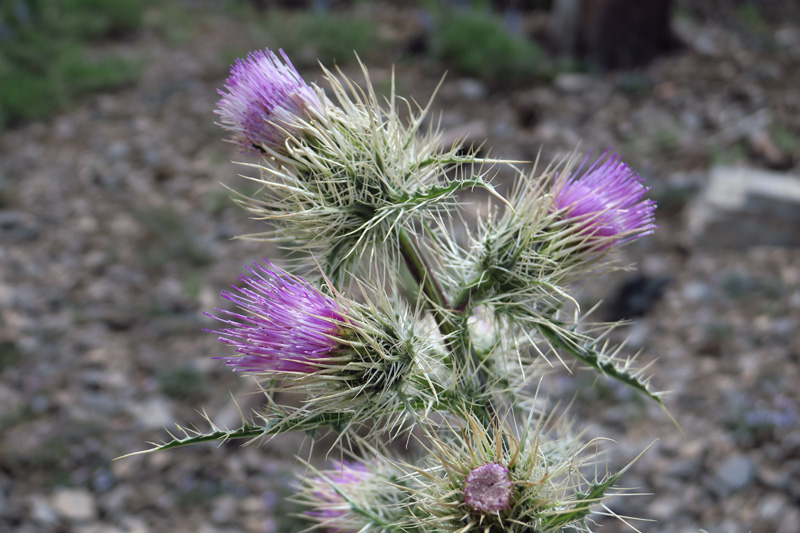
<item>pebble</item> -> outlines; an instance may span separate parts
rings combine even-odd
[[[456,91],[468,101],[479,101],[484,99],[487,94],[486,86],[478,80],[467,78],[463,78],[456,81]]]
[[[562,73],[557,76],[554,81],[555,87],[566,93],[572,94],[584,92],[596,85],[597,81],[591,76],[583,74],[573,73]]]
[[[755,465],[750,457],[743,455],[734,455],[727,458],[717,469],[715,473],[715,479],[720,485],[716,487],[717,491],[724,495],[741,490],[748,486],[753,481],[756,471]]]
[[[94,497],[88,490],[77,488],[64,488],[56,491],[53,495],[51,501],[53,508],[62,516],[70,520],[77,521],[88,521],[97,518],[97,510]]]
[[[154,429],[172,426],[176,421],[175,417],[166,400],[155,396],[142,402],[131,403],[128,407],[128,411],[133,415],[141,427],[148,429]]]
[[[33,215],[21,211],[0,209],[0,243],[17,244],[35,240],[39,237],[40,233],[39,223]]]
[[[36,494],[30,496],[29,501],[30,510],[32,518],[37,522],[41,524],[55,524],[58,520],[58,516],[55,509],[50,504],[44,496]]]

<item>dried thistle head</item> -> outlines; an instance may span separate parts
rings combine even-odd
[[[544,421],[529,421],[520,428],[503,422],[487,425],[466,409],[462,424],[430,435],[429,449],[430,457],[419,467],[403,466],[414,473],[415,482],[404,489],[410,494],[409,506],[413,511],[413,518],[408,521],[409,528],[416,527],[423,531],[478,532],[545,532],[560,531],[568,525],[576,531],[589,531],[585,519],[609,494],[619,475],[590,479],[588,472],[594,473],[598,457],[563,425],[544,430]]]

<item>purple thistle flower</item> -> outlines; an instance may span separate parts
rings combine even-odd
[[[337,527],[337,521],[343,519],[350,511],[350,505],[342,494],[352,488],[369,481],[374,475],[364,463],[341,461],[337,465],[335,470],[325,472],[326,477],[317,477],[310,481],[314,489],[310,492],[319,506],[318,510],[306,511],[307,515],[315,518],[330,531],[336,533],[348,533],[356,530],[348,528]]]
[[[575,219],[581,228],[581,233],[597,239],[609,239],[608,244],[600,246],[604,249],[620,240],[624,242],[651,233],[655,229],[654,220],[655,202],[643,197],[649,189],[643,185],[641,177],[614,154],[603,163],[604,155],[581,175],[581,169],[565,179],[557,181],[554,194],[554,209],[564,212],[564,219]]]
[[[468,507],[475,511],[483,513],[495,513],[508,509],[511,502],[512,483],[510,478],[508,469],[503,465],[498,463],[488,463],[474,468],[467,476],[464,487],[464,500]]]
[[[270,50],[251,52],[246,59],[236,59],[224,89],[218,91],[222,97],[218,102],[218,108],[215,112],[221,117],[221,126],[234,134],[233,139],[241,144],[245,150],[257,149],[261,150],[270,149],[280,153],[285,153],[285,142],[298,118],[303,119],[308,118],[309,108],[321,113],[322,107],[319,97],[302,79],[284,52],[280,50],[283,62]]]
[[[236,371],[275,373],[312,373],[328,358],[337,356],[343,348],[342,338],[353,326],[346,313],[335,300],[319,292],[301,278],[293,276],[267,262],[268,269],[257,264],[247,268],[252,276],[240,276],[243,287],[233,286],[239,294],[226,291],[221,295],[239,306],[246,314],[217,309],[225,318],[213,316],[223,322],[232,326],[215,332],[221,335],[220,340],[234,347],[240,355],[224,358],[227,364]]]

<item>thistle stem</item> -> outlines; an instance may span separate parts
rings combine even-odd
[[[399,232],[399,243],[401,252],[412,275],[431,303],[432,311],[438,323],[441,333],[447,337],[453,337],[454,343],[450,344],[451,353],[458,359],[460,351],[465,364],[470,364],[474,365],[480,393],[485,393],[487,386],[485,370],[481,368],[481,362],[477,354],[464,340],[463,335],[465,331],[464,327],[457,329],[448,313],[453,311],[439,283],[418,246],[406,228],[400,227]],[[485,422],[489,424],[496,414],[491,401],[487,401],[485,405],[478,409]],[[457,311],[461,318],[461,322],[465,324],[464,313],[466,302]],[[467,291],[466,296],[467,302],[472,293]]]
[[[454,306],[454,311],[461,313],[465,313],[470,302],[476,298],[481,296],[494,284],[494,280],[487,276],[482,276],[468,283],[464,289],[457,295]]]
[[[400,250],[406,264],[415,280],[431,303],[432,311],[443,335],[452,336],[456,331],[448,314],[450,310],[450,304],[433,272],[414,239],[406,228],[400,227],[398,233]]]

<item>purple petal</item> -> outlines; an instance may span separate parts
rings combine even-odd
[[[654,220],[655,202],[644,198],[649,189],[643,185],[641,177],[614,154],[603,162],[603,156],[581,175],[579,170],[565,180],[557,183],[554,195],[554,208],[564,212],[564,219],[573,219],[582,227],[581,232],[596,238],[611,238],[609,246],[615,242],[614,237],[623,242],[651,233],[655,227]]]
[[[317,371],[319,363],[324,363],[327,358],[338,355],[341,345],[339,340],[348,328],[349,321],[346,313],[335,300],[319,292],[301,278],[292,276],[268,263],[266,268],[258,264],[247,268],[250,274],[239,278],[243,286],[233,286],[236,292],[225,291],[221,294],[240,308],[242,313],[219,309],[220,316],[209,315],[230,326],[216,331],[221,336],[220,341],[232,346],[239,355],[225,358],[227,364],[235,370],[269,373],[307,373]]]
[[[318,95],[302,79],[283,51],[280,51],[283,61],[270,50],[250,52],[246,59],[236,59],[224,89],[218,91],[221,96],[216,113],[220,116],[221,126],[234,133],[234,139],[247,150],[268,148],[283,153],[287,136],[298,118],[306,119],[309,109],[321,110],[321,106]]]

